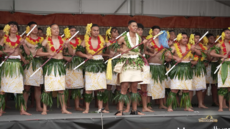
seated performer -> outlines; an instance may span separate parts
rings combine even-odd
[[[117,116],[122,116],[123,114],[123,107],[125,102],[126,104],[130,102],[131,99],[132,103],[132,110],[130,114],[133,115],[144,115],[144,114],[137,110],[137,102],[140,101],[141,97],[137,90],[138,83],[142,82],[143,81],[141,73],[142,68],[144,65],[144,63],[140,56],[139,58],[140,53],[140,49],[138,47],[130,51],[127,51],[131,48],[141,43],[141,37],[136,33],[137,31],[137,24],[135,21],[131,20],[130,22],[129,20],[128,26],[129,32],[125,33],[118,41],[118,43],[120,46],[119,52],[126,52],[125,54],[121,55],[121,57],[114,69],[114,71],[119,73],[119,79],[118,79],[121,86],[121,92],[114,98],[118,103],[119,101],[119,110],[114,114]],[[128,87],[130,88],[132,92],[130,100],[127,94]]]
[[[188,37],[186,33],[180,33],[177,35],[177,39],[178,43],[176,43],[170,48],[172,49],[171,52],[166,52],[165,55],[168,59],[172,59],[176,61],[177,62],[181,62],[173,68],[169,74],[169,76],[171,80],[171,84],[170,86],[171,90],[168,96],[167,101],[168,111],[171,112],[174,110],[172,109],[177,107],[177,102],[176,95],[178,92],[178,90],[183,90],[183,92],[181,100],[181,105],[179,106],[183,106],[185,111],[194,111],[190,108],[191,106],[191,104],[189,95],[189,91],[192,90],[192,74],[191,63],[196,65],[196,61],[191,61],[189,60],[193,58],[192,52],[191,54],[190,48],[194,53],[195,46],[193,46],[191,47],[189,43],[188,45]],[[183,59],[181,58],[184,56],[185,56]],[[172,51],[173,55],[171,53]],[[175,63],[176,62],[172,63],[175,64]]]
[[[28,63],[22,55],[20,48],[22,46],[24,47],[22,48],[26,48],[26,44],[24,43],[24,39],[23,39],[18,35],[17,35],[19,27],[18,28],[18,23],[14,21],[10,21],[4,28],[4,32],[5,32],[4,38],[0,41],[0,50],[1,48],[0,55],[5,55],[5,58],[9,55],[9,58],[5,61],[1,67],[1,79],[0,100],[0,116],[2,115],[5,105],[5,93],[14,93],[16,98],[16,107],[20,109],[20,114],[23,115],[32,115],[26,112],[25,101],[23,97],[23,92],[24,88],[23,81],[23,69],[21,63],[21,59],[24,63]],[[18,45],[22,45],[19,47],[18,46]],[[8,54],[12,53],[11,55]]]
[[[59,106],[59,99],[61,104],[63,114],[71,114],[71,112],[67,111],[64,93],[65,87],[65,81],[66,70],[64,66],[64,62],[63,59],[70,61],[65,56],[64,58],[62,48],[57,54],[57,50],[61,48],[62,47],[64,43],[62,39],[59,35],[59,26],[56,24],[52,24],[51,26],[47,28],[47,38],[42,42],[42,46],[39,46],[42,48],[39,48],[36,55],[41,56],[48,57],[48,58],[52,57],[50,61],[46,63],[43,69],[43,73],[45,81],[45,87],[44,91],[41,96],[41,100],[43,104],[43,108],[42,115],[46,115],[47,113],[47,106],[51,107],[53,103],[52,100],[52,96],[51,92],[54,91],[58,91],[57,100],[57,106]]]
[[[219,105],[219,109],[218,111],[222,112],[223,110],[223,101],[225,97],[226,97],[229,102],[229,106],[230,104],[230,70],[230,66],[229,68],[230,62],[230,43],[229,45],[230,37],[230,27],[225,29],[224,29],[221,36],[222,36],[222,40],[217,44],[216,45],[217,48],[212,50],[210,54],[213,57],[218,58],[222,58],[221,60],[221,62],[224,58],[225,60],[221,66],[218,73],[218,87]],[[230,110],[230,105],[229,107],[229,112]]]

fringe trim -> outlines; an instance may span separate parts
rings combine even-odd
[[[41,102],[50,107],[51,108],[53,104],[52,96],[52,92],[46,93],[47,92],[43,92],[41,95]]]
[[[5,108],[5,95],[0,94],[0,110],[2,108],[3,111]]]
[[[159,80],[161,84],[165,79],[166,81],[167,77],[165,74],[166,72],[166,67],[163,65],[150,65],[150,72],[152,76],[152,78],[154,81],[155,82],[159,83],[158,82]]]
[[[191,68],[191,63],[178,63],[178,65],[173,69],[172,70],[169,74],[169,77],[172,79],[178,77],[179,80],[189,80],[193,78],[193,72]],[[174,61],[173,66],[175,63]]]
[[[83,58],[76,56],[74,56],[71,61],[71,62],[68,63],[66,67],[67,69],[72,70],[78,65],[82,62],[84,61]],[[83,65],[78,68],[79,69],[83,69]],[[69,57],[73,57],[71,56],[69,56],[65,55],[65,56]]]
[[[101,101],[103,101],[103,92],[102,91],[98,91],[97,94],[97,99]]]
[[[85,65],[85,71],[88,72],[99,73],[100,72],[101,73],[106,71],[106,66],[103,61],[104,60],[89,60],[85,63],[84,67]]]
[[[57,76],[55,75],[59,74],[59,76],[64,75],[66,75],[66,70],[64,66],[64,63],[62,59],[52,59],[48,62],[47,62],[46,66],[45,64],[43,71],[44,69],[43,73],[45,77],[46,73],[48,76],[51,74],[52,70],[54,70],[54,75]]]
[[[183,108],[190,107],[191,107],[191,103],[189,95],[189,93],[183,93],[181,98],[180,107],[185,107]]]
[[[81,93],[81,89],[75,89],[73,90],[72,91],[72,99],[75,99],[79,98],[79,100],[82,96]]]
[[[103,93],[103,103],[107,103],[109,100],[111,102],[112,101],[114,96],[113,95],[112,91],[110,90],[105,90]]]
[[[23,98],[23,94],[17,94],[15,98],[16,103],[15,107],[17,107],[15,108],[21,110],[21,105],[22,105],[24,110],[26,110],[24,96]]]
[[[227,95],[228,91],[229,90],[225,88],[222,88],[218,89],[218,95],[225,96]]]
[[[213,80],[217,80],[217,75],[219,74],[214,74],[215,71],[217,66],[219,65],[219,62],[211,62],[211,76]],[[218,73],[218,72],[217,71],[217,73]]]
[[[85,102],[86,102],[90,103],[92,100],[93,99],[92,94],[86,94],[85,92],[84,97]]]
[[[136,102],[141,101],[141,97],[139,93],[132,93],[131,96],[131,100],[132,102]]]
[[[171,104],[172,106],[172,108],[175,109],[177,108],[177,101],[176,97],[177,93],[170,92],[168,95],[167,102],[166,103],[168,108]]]
[[[128,104],[130,102],[129,98],[127,94],[125,94],[125,95],[120,93],[118,94],[114,97],[114,101],[118,103],[119,102],[124,102],[124,104]]]
[[[203,72],[205,75],[207,72],[206,73],[206,68],[204,64],[205,63],[199,60],[197,64],[194,66],[193,71],[194,75],[198,77],[201,76],[202,76]],[[204,75],[203,74],[203,76],[204,76]]]
[[[13,77],[15,74],[15,76],[19,76],[20,74],[23,75],[23,69],[21,63],[19,59],[7,59],[7,60],[2,66],[1,71],[1,75],[2,77],[6,77],[8,76]]]

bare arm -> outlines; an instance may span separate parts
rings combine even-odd
[[[124,36],[123,36],[118,39],[118,43],[121,47],[122,45],[125,40],[124,41]],[[117,49],[118,52],[122,52],[122,53],[126,51],[124,48],[120,47],[121,48]]]
[[[39,56],[50,56],[51,54],[47,52],[43,52],[42,48],[39,48],[37,51],[36,55]],[[42,46],[46,47],[47,45],[47,40],[46,39],[42,42]]]
[[[77,56],[86,58],[91,59],[92,59],[92,55],[88,55],[81,52],[82,51],[77,51],[76,54]],[[84,47],[85,47],[85,41],[82,41],[81,46]]]
[[[226,55],[217,54],[215,50],[213,50],[210,52],[210,56],[219,58],[223,58],[227,57],[227,53]],[[219,42],[216,46],[217,47],[219,48],[220,46]]]
[[[8,54],[13,52],[13,50],[11,49],[7,49],[9,50],[4,50],[0,51],[0,55],[3,55],[7,53]],[[0,42],[0,46],[2,46],[3,48],[4,44],[4,38],[2,38],[2,40]]]

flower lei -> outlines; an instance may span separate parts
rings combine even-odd
[[[201,56],[195,55],[194,56],[193,60],[198,61],[196,60],[201,59],[202,62],[205,58]],[[197,44],[201,47],[202,52],[205,52],[203,51],[207,50],[207,46],[206,48],[202,43]]]
[[[21,38],[19,35],[16,35],[17,39],[15,42],[13,42],[10,40],[8,35],[5,35],[4,38],[4,43],[12,48],[14,48],[18,46],[20,44]]]
[[[87,36],[85,37],[85,41],[86,49],[89,54],[94,55],[97,51],[102,49],[105,43],[105,42],[102,36],[100,34],[98,37],[98,44],[97,48],[94,49],[92,46],[91,39],[91,37]],[[101,54],[103,52],[101,51],[97,54]]]
[[[156,51],[160,51],[164,49],[165,48],[161,45],[162,46],[158,47],[153,39],[152,38],[152,42],[151,42],[153,46],[151,47],[156,49],[154,50]]]
[[[228,54],[227,53],[226,45],[225,44],[223,40],[221,41],[220,42],[221,48],[223,52],[224,55]],[[230,58],[230,55],[227,57]],[[230,41],[229,42],[230,44]]]
[[[42,42],[44,39],[43,37],[38,37],[36,40],[31,38],[30,36],[27,36],[26,39],[27,42],[33,45],[37,45],[37,44]]]
[[[186,52],[184,53],[182,53],[182,51],[179,45],[179,43],[175,43],[174,45],[176,52],[179,57],[180,58],[182,58],[190,49],[191,47],[188,43],[186,47]],[[191,50],[183,59],[186,59],[192,56]]]
[[[70,44],[73,49],[76,49],[80,44],[81,46],[81,42],[82,42],[80,38],[78,37],[76,38],[75,39],[75,43],[72,43],[70,40]],[[68,40],[67,38],[66,40]]]
[[[110,40],[108,41],[112,44],[118,42],[115,40]]]
[[[61,37],[59,35],[58,37],[60,45],[58,49],[55,49],[54,46],[53,42],[51,37],[48,37],[48,43],[51,51],[56,52],[57,52],[57,50],[61,48],[62,47],[62,48],[59,52],[58,53],[62,52],[63,47],[62,46],[63,46],[63,41]]]

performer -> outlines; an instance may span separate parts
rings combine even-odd
[[[70,44],[71,48],[66,47],[64,51],[64,55],[66,58],[70,58],[71,62],[68,62],[67,66],[66,67],[66,89],[71,91],[72,95],[71,95],[72,97],[75,101],[75,110],[79,111],[83,111],[83,109],[79,107],[79,102],[82,97],[81,93],[81,89],[84,88],[84,81],[82,67],[77,69],[78,70],[73,70],[74,68],[82,62],[84,61],[82,57],[76,56],[76,55],[76,51],[80,51],[84,53],[86,49],[81,46],[81,40],[80,38],[76,36],[70,42]],[[64,30],[64,32],[66,40],[67,40],[71,37],[76,33],[76,29],[74,26],[70,26]],[[73,58],[71,58],[72,56],[70,55],[75,55]],[[68,95],[67,93],[66,96]]]
[[[150,83],[149,88],[148,86],[150,92],[148,93],[152,98],[153,99],[159,99],[159,109],[168,109],[166,108],[168,107],[164,106],[163,101],[165,97],[165,83],[167,79],[167,76],[165,75],[166,71],[166,66],[165,68],[164,63],[161,59],[164,49],[165,48],[161,45],[160,45],[158,37],[156,39],[152,40],[152,41],[148,46],[145,51],[145,54],[150,55],[149,63],[150,67],[151,77],[152,78]],[[153,36],[157,35],[160,31],[161,30],[159,26],[153,26],[150,31],[150,32],[152,31],[151,35],[150,35],[145,39],[149,39],[154,37]]]
[[[0,41],[2,39],[4,35],[3,28],[4,27],[0,26]]]
[[[132,93],[131,95],[132,107],[131,115],[144,115],[144,114],[137,110],[137,103],[141,98],[137,90],[138,83],[142,82],[143,80],[142,79],[141,70],[144,65],[144,64],[143,60],[139,57],[140,51],[139,47],[134,49],[122,55],[119,61],[116,65],[114,69],[114,71],[119,73],[119,80],[121,87],[121,92],[114,98],[118,103],[119,101],[119,110],[114,115],[119,116],[123,115],[123,107],[124,103],[129,103],[129,98],[127,94],[128,87],[130,86]],[[120,46],[119,52],[125,52],[129,49],[137,45],[141,42],[141,39],[136,32],[137,32],[137,22],[132,20],[128,22],[128,26],[129,32],[124,34],[118,41],[118,43]]]
[[[106,41],[105,41],[109,47],[107,49],[106,53],[110,55],[109,58],[111,58],[119,54],[120,53],[116,52],[113,48],[112,50],[113,46],[113,43],[114,45],[117,41],[116,42],[116,37],[119,35],[118,30],[116,27],[110,27],[106,32]],[[107,94],[108,98],[104,100],[105,106],[105,110],[109,110],[109,101],[111,102],[113,100],[112,87],[113,86],[115,86],[117,90],[120,89],[116,87],[120,87],[118,83],[117,85],[117,74],[118,73],[114,72],[113,71],[112,80],[107,79],[107,91],[106,89],[104,93]],[[113,60],[112,61],[112,69],[114,69],[114,67],[119,59],[118,58]]]
[[[206,76],[206,87],[208,87],[210,83],[211,85],[212,99],[213,103],[212,106],[218,106],[217,95],[217,74],[214,74],[215,71],[217,66],[219,65],[219,58],[215,58],[210,55],[211,50],[214,50],[216,48],[214,44],[215,44],[215,38],[213,34],[210,33],[205,36],[208,38],[208,42],[207,49],[208,47],[207,56],[207,61],[209,62],[207,67],[206,68],[207,73]],[[207,95],[206,94],[206,92],[204,92],[203,96]]]
[[[141,90],[140,94],[141,92],[142,103],[142,111],[145,112],[153,112],[152,110],[147,107],[147,95],[148,91],[147,90],[147,86],[150,82],[151,79],[150,68],[149,66],[143,66],[147,69],[144,72],[144,69],[142,73],[143,81],[144,82],[139,83]],[[137,34],[141,37],[142,37],[144,29],[144,26],[140,23],[136,24],[138,25]],[[142,38],[142,39],[145,44],[145,45],[142,46],[147,46],[147,40],[144,38]],[[141,47],[142,50],[140,51],[142,52],[143,56],[145,56],[145,54],[143,54],[144,52],[144,47]]]
[[[40,28],[38,28],[38,36],[40,37],[44,37],[43,30]]]
[[[171,52],[166,52],[165,55],[168,59],[173,59],[177,62],[181,62],[179,64],[175,66],[175,67],[169,74],[169,76],[171,80],[171,84],[170,86],[171,90],[168,96],[167,101],[168,111],[171,112],[174,110],[172,109],[177,107],[177,102],[176,95],[178,92],[178,90],[183,90],[183,92],[181,100],[181,105],[179,106],[183,106],[185,111],[194,111],[190,108],[191,106],[191,104],[189,94],[189,90],[192,90],[192,74],[191,63],[195,65],[196,61],[190,61],[191,58],[193,58],[191,51],[182,59],[181,59],[187,51],[192,50],[192,52],[194,52],[195,46],[192,46],[191,48],[190,44],[186,44],[188,43],[188,38],[187,34],[183,32],[184,33],[180,33],[177,35],[177,39],[178,43],[176,43],[170,48],[172,49]],[[171,53],[172,51],[173,55]]]
[[[92,100],[92,92],[97,90],[98,108],[99,110],[103,108],[103,100],[107,98],[109,96],[105,96],[104,91],[107,87],[106,86],[106,77],[105,73],[106,67],[104,63],[103,58],[102,56],[106,56],[104,53],[103,55],[101,50],[97,55],[91,56],[94,54],[104,47],[105,43],[105,42],[102,36],[100,35],[99,34],[99,26],[96,24],[92,24],[92,23],[87,25],[86,30],[85,38],[82,44],[86,49],[86,51],[87,55],[86,55],[81,52],[76,52],[80,55],[79,56],[85,57],[84,56],[89,59],[85,64],[85,92],[84,99],[86,103],[86,108],[84,112],[82,113],[88,113],[89,111],[90,103]],[[101,112],[108,113],[108,111],[104,110]]]
[[[64,43],[62,39],[59,35],[59,26],[56,24],[52,24],[51,26],[47,28],[47,38],[42,42],[42,46],[39,46],[42,48],[39,48],[37,52],[37,56],[51,57],[54,56],[44,67],[43,69],[43,73],[45,81],[45,90],[42,94],[41,96],[41,100],[43,104],[43,108],[42,115],[46,115],[47,113],[47,106],[52,106],[52,97],[50,92],[53,91],[58,91],[57,102],[57,106],[59,106],[59,99],[61,104],[63,114],[71,114],[71,112],[67,111],[64,93],[65,87],[65,79],[66,71],[64,65],[63,59],[68,60],[69,59],[63,56],[63,52],[62,50],[57,53],[56,52],[58,49],[62,47]]]
[[[230,73],[229,75],[230,69],[229,67],[230,63],[230,58],[229,54],[230,50],[230,43],[229,45],[230,37],[230,27],[225,29],[224,29],[221,36],[222,36],[222,40],[215,46],[220,49],[219,50],[218,52],[218,49],[213,49],[210,54],[213,57],[218,58],[222,58],[221,60],[225,59],[224,63],[222,64],[217,76],[218,76],[218,85],[219,91],[218,89],[219,103],[219,109],[218,111],[222,112],[223,110],[223,101],[225,96],[227,96],[228,101],[230,102],[229,100],[230,94]],[[230,110],[230,105],[229,107],[229,112]]]
[[[206,91],[206,78],[205,80],[206,69],[204,63],[204,59],[206,58],[202,55],[206,55],[207,51],[206,53],[207,48],[201,43],[200,43],[195,46],[195,50],[193,54],[194,54],[194,60],[199,62],[192,68],[193,70],[193,80],[192,84],[193,86],[193,90],[196,91],[197,96],[198,100],[198,107],[201,108],[207,108],[203,103],[203,95],[202,93],[205,89]],[[195,39],[193,40],[195,41],[191,44],[193,45],[197,42],[198,42],[201,37],[200,33],[198,32],[194,32],[196,33],[192,34],[191,40]],[[193,91],[190,91],[190,99],[192,102]]]
[[[27,108],[27,104],[28,98],[30,94],[30,87],[33,86],[34,88],[35,97],[36,103],[36,111],[42,112],[41,101],[40,103],[41,93],[41,86],[39,85],[43,84],[43,71],[41,70],[34,75],[36,76],[30,77],[30,76],[35,70],[41,66],[43,61],[42,60],[41,58],[37,56],[38,57],[32,58],[36,55],[37,49],[38,46],[41,45],[42,41],[44,40],[43,37],[38,37],[38,31],[37,26],[31,33],[28,37],[26,37],[25,43],[29,49],[25,49],[26,54],[26,58],[30,63],[26,65],[25,64],[24,77],[24,82],[25,88],[24,93],[23,95],[25,100],[26,106]],[[27,30],[27,34],[37,23],[32,21],[28,23]]]
[[[10,56],[4,63],[1,68],[1,80],[0,101],[0,116],[2,115],[5,105],[5,99],[4,97],[5,93],[14,93],[16,96],[16,107],[20,109],[20,114],[23,115],[32,115],[27,112],[26,111],[25,102],[22,94],[24,89],[23,82],[23,69],[21,63],[21,59],[24,63],[28,63],[22,55],[19,47],[23,48],[27,47],[26,46],[23,39],[18,35],[17,35],[19,27],[18,28],[18,23],[14,21],[10,21],[4,28],[4,32],[5,32],[4,38],[0,41],[0,50],[1,48],[0,54],[5,56],[13,52]],[[18,47],[14,52],[14,50],[18,45],[22,46]]]

